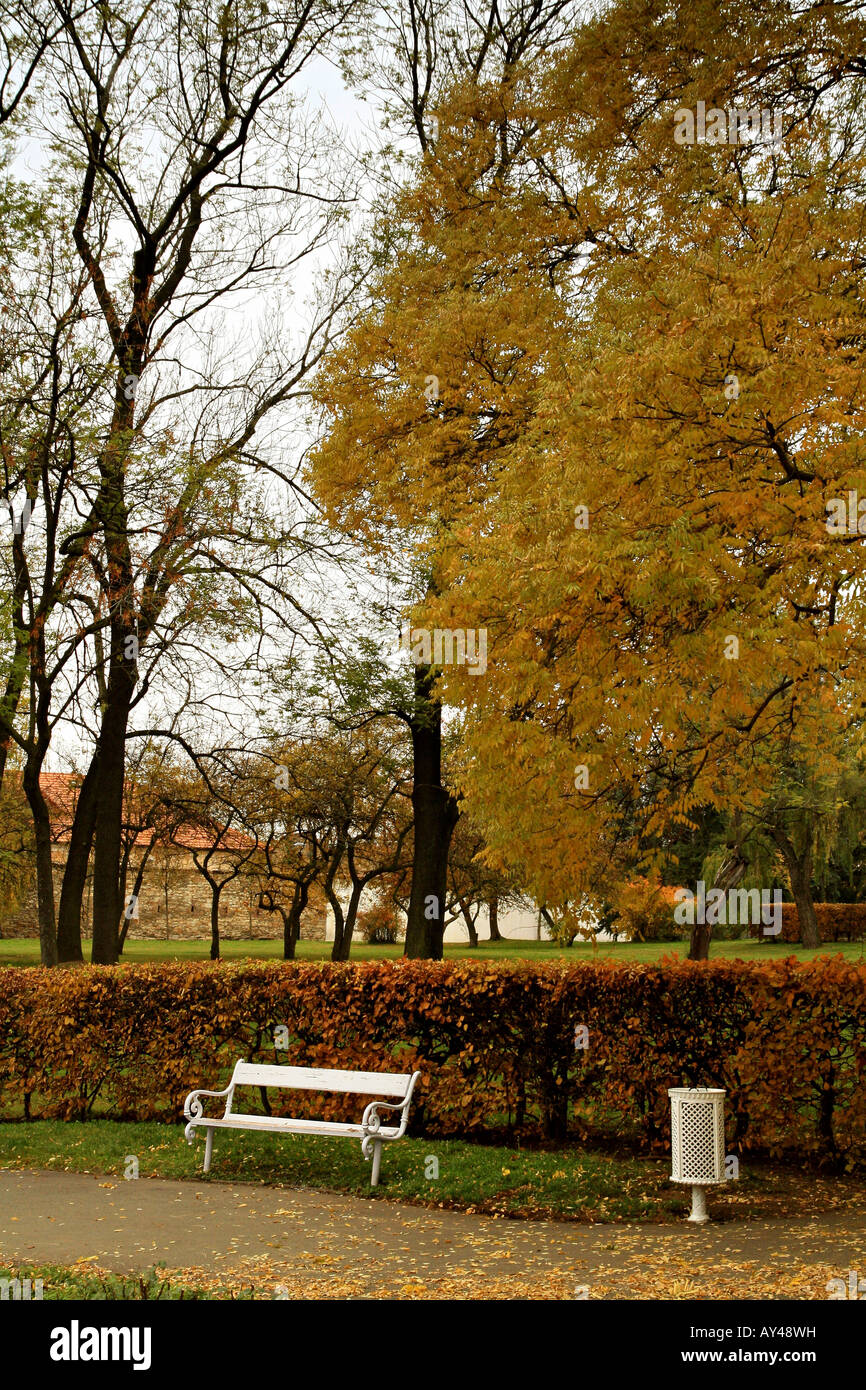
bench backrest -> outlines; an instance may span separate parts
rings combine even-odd
[[[328,1092],[336,1092],[405,1098],[413,1074],[376,1073],[254,1064],[238,1060],[232,1078],[233,1084]]]

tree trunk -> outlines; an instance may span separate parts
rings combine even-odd
[[[429,698],[434,676],[433,668],[415,666],[415,714],[412,721],[414,843],[412,881],[404,953],[409,958],[442,959],[445,920],[448,856],[451,837],[459,815],[456,801],[442,784],[441,773],[442,734],[440,703]]]
[[[343,923],[343,909],[334,887],[336,876],[346,850],[346,838],[339,838],[336,842],[332,854],[324,856],[328,866],[322,886],[325,896],[331,907],[334,914],[334,943],[332,947],[332,960],[335,959],[334,952],[338,941],[342,939]]]
[[[122,666],[114,666],[109,679],[108,691],[99,739],[100,747],[98,790],[94,832],[93,905],[93,934],[91,959],[95,963],[116,964],[118,956],[118,931],[121,914],[119,887],[122,835],[126,732],[133,685]]]
[[[293,902],[287,913],[284,907],[279,910],[279,914],[282,918],[282,960],[295,960],[295,948],[297,944],[297,934],[300,930],[300,914],[295,907]]]
[[[300,936],[301,920],[308,902],[310,887],[309,883],[301,882],[295,884],[293,899],[290,910],[284,916],[283,959],[290,960],[295,958],[297,942]]]
[[[723,861],[715,875],[711,890],[720,889],[726,893],[740,882],[745,873],[747,865],[738,850],[733,850]],[[692,925],[690,948],[687,959],[697,961],[708,961],[709,951],[712,932],[712,924],[696,922]]]
[[[556,924],[551,914],[545,905],[539,909],[539,920],[543,919],[548,929],[551,940],[556,940]],[[540,929],[537,938],[541,939]],[[572,945],[569,941],[566,945]]]
[[[58,916],[58,957],[61,962],[83,962],[81,931],[82,904],[85,890],[94,829],[98,786],[98,747],[79,790],[61,886]]]
[[[5,689],[0,704],[0,789],[2,787],[13,728],[28,674],[32,637],[24,616],[24,608],[29,586],[29,572],[23,546],[23,532],[13,527],[11,551],[14,579],[8,598],[10,605],[11,627],[14,640],[14,649],[8,671]]]
[[[488,904],[489,918],[489,939],[492,941],[500,941],[503,939],[499,930],[498,923],[498,895],[494,894],[490,897]]]
[[[210,958],[212,962],[220,959],[219,907],[221,892],[224,885],[211,880],[211,911],[210,915],[211,929],[211,935]]]
[[[3,695],[0,701],[0,788],[2,788],[11,740],[10,730],[18,710],[21,699],[27,668],[27,644],[18,642]]]
[[[50,817],[39,783],[39,776],[42,760],[41,756],[35,761],[29,759],[23,775],[23,786],[31,811],[35,833],[38,917],[41,963],[46,966],[55,966],[58,962],[57,949]]]
[[[773,837],[781,851],[787,868],[791,890],[797,909],[800,926],[800,940],[803,947],[816,948],[820,946],[820,938],[811,886],[811,877],[813,853],[811,839],[804,852],[798,854],[793,844],[783,832],[777,830]]]
[[[799,873],[789,871],[792,894],[796,903],[800,927],[801,944],[808,948],[818,948],[820,944],[820,935],[811,888],[811,876],[809,872]]]
[[[360,900],[363,890],[363,883],[353,884],[345,915],[340,912],[339,933],[337,929],[337,918],[335,912],[335,938],[331,957],[332,961],[347,961],[350,956],[352,938]]]
[[[122,954],[124,942],[127,934],[129,918],[128,914],[131,898],[137,893],[134,886],[132,894],[127,895],[127,889],[129,866],[134,845],[134,837],[122,845],[121,861],[119,870],[118,891],[118,900],[121,910],[121,914],[118,924],[118,957]]]
[[[124,904],[124,910],[118,945],[118,954],[122,954],[127,936],[132,916],[128,911],[129,901],[124,902],[126,870],[124,868],[124,884],[121,888],[120,893],[121,900]],[[156,841],[152,841],[144,850],[135,877],[131,898],[138,898],[140,892],[147,863]]]
[[[51,689],[44,675],[46,667],[44,628],[40,625],[31,636],[33,647],[30,658],[31,676],[31,704],[32,714],[31,737],[22,778],[23,788],[31,810],[35,837],[37,881],[37,902],[41,963],[46,966],[57,965],[57,946],[50,815],[41,788],[41,773],[51,736],[49,717]]]
[[[469,943],[472,948],[478,948],[478,937],[476,928],[467,903],[463,898],[457,898],[460,908],[469,936]]]
[[[108,675],[101,715],[97,801],[94,830],[92,933],[91,959],[95,963],[116,964],[121,907],[119,896],[125,769],[125,750],[129,713],[137,680],[138,632],[135,611],[135,573],[130,546],[128,510],[125,495],[126,465],[134,429],[134,401],[126,398],[119,377],[115,395],[114,412],[107,442],[98,463],[101,477],[97,508],[104,538],[107,611],[111,615]],[[133,297],[136,306],[126,347],[128,370],[137,375],[140,371],[146,332],[146,292],[140,258],[136,255]]]
[[[336,893],[332,888],[326,888],[326,895],[334,915],[334,941],[332,947],[331,960],[339,959],[336,954],[338,941],[342,940],[344,916],[342,906]]]

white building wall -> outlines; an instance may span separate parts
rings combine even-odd
[[[538,940],[550,940],[545,925],[536,909],[500,908],[498,918],[500,935],[507,939]],[[444,939],[447,944],[466,944],[470,938],[462,917],[446,928]],[[489,914],[487,908],[482,908],[476,921],[476,930],[481,941],[489,939]],[[332,909],[328,905],[326,912],[325,939],[331,942],[334,938],[334,918]]]
[[[549,940],[543,920],[539,931],[540,914],[535,909],[510,908],[500,908],[498,918],[499,932],[506,939]],[[459,919],[446,928],[444,939],[446,943],[466,943],[470,939],[463,919]],[[479,939],[483,941],[489,938],[489,913],[486,907],[480,910],[476,923],[476,929]]]

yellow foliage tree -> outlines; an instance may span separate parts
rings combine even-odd
[[[746,14],[732,3],[643,5],[624,0],[578,31],[569,46],[494,87],[459,84],[439,114],[442,137],[393,211],[401,254],[376,285],[372,305],[320,382],[331,425],[317,473],[344,522],[382,546],[409,541],[435,577],[414,617],[429,628],[486,630],[489,656],[483,679],[461,664],[442,667],[438,690],[467,713],[463,788],[494,855],[521,868],[542,903],[568,902],[622,870],[624,836],[651,859],[658,835],[703,803],[746,808],[760,802],[773,766],[834,758],[842,734],[859,727],[864,666],[864,554],[857,499],[866,493],[864,457],[864,77],[852,55],[862,51],[863,20],[847,12],[799,12],[786,3]]]

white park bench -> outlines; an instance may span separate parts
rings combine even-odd
[[[197,1126],[207,1130],[203,1172],[210,1170],[215,1130],[219,1128],[301,1134],[317,1134],[360,1139],[364,1158],[372,1161],[371,1187],[378,1184],[383,1141],[398,1140],[406,1131],[410,1101],[421,1072],[407,1074],[379,1073],[251,1064],[238,1059],[228,1088],[221,1091],[196,1090],[187,1095],[184,1107],[185,1135],[189,1143],[193,1143]],[[372,1100],[366,1107],[358,1124],[263,1115],[234,1113],[233,1106],[236,1088],[245,1086],[392,1097],[394,1101]],[[200,1097],[226,1097],[225,1113],[219,1118],[205,1117]],[[379,1109],[399,1112],[399,1123],[382,1126]]]

